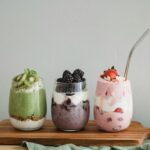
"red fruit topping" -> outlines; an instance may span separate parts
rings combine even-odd
[[[114,112],[123,113],[123,112],[122,108],[116,108],[114,111]]]
[[[111,68],[112,69],[109,69],[105,71],[104,72],[104,73],[105,74],[101,75],[102,78],[107,77],[105,78],[110,77],[111,80],[116,79],[117,75],[118,77],[118,72],[117,71],[114,67],[113,65]]]

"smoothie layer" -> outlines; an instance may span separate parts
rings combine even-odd
[[[52,118],[55,125],[58,129],[65,130],[82,130],[80,129],[84,128],[88,121],[89,117],[89,101],[85,101],[78,103],[80,104],[75,105],[72,103],[70,99],[68,99],[62,104],[57,104],[54,102],[53,101],[52,108]]]
[[[12,81],[12,85],[10,90],[9,103],[9,112],[10,116],[14,118],[22,121],[27,119],[36,120],[43,118],[46,114],[46,94],[43,83],[41,78],[35,70],[30,69],[26,69],[23,71],[25,72],[14,77]]]
[[[94,108],[94,114],[96,122],[99,128],[103,130],[111,132],[115,132],[120,131],[125,129],[129,126],[131,121],[132,115],[130,112],[123,113],[113,112],[104,112],[100,107],[96,106]]]
[[[10,116],[22,119],[29,119],[31,117],[32,117],[31,119],[33,119],[37,117],[42,118],[46,113],[46,96],[45,91],[46,90],[42,89],[32,92],[16,92],[16,90],[15,89],[11,89],[10,93],[10,97],[11,99],[9,105],[9,110]]]

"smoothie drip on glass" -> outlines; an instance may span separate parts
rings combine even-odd
[[[46,113],[46,94],[44,86],[41,78],[37,73],[36,71],[28,69],[27,69],[23,72],[25,73],[20,74],[13,78],[12,83],[11,90],[10,88],[9,107],[10,121],[13,126],[18,129],[23,130],[35,130],[41,128],[44,122]]]
[[[54,90],[52,100],[51,110],[52,114],[52,119],[56,127],[61,130],[66,131],[77,131],[83,129],[87,123],[89,118],[89,108],[88,91],[87,91],[85,78],[83,78],[84,73],[83,72],[82,70],[78,69],[77,69],[72,73],[69,71],[64,71],[62,78],[57,79]]]
[[[99,78],[97,82],[96,93],[96,99],[94,109],[94,116],[97,124],[100,129],[110,132],[115,132],[120,131],[125,129],[130,125],[132,117],[132,94],[131,90],[130,81],[125,79],[124,77],[119,76],[117,71],[113,66],[112,68],[105,71],[104,72]]]

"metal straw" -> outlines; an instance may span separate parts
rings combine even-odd
[[[129,68],[132,55],[134,51],[140,43],[141,41],[142,43],[142,41],[146,36],[149,32],[150,31],[149,27],[141,36],[135,43],[131,49],[130,51],[126,65],[125,71],[124,74],[125,79],[127,79]]]

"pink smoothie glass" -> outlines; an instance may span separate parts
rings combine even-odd
[[[94,109],[94,117],[99,128],[100,129],[109,132],[117,132],[126,129],[130,125],[132,117],[133,106],[132,101],[132,95],[130,81],[128,80],[126,80],[122,77],[118,77],[118,80],[114,81],[110,81],[106,80],[105,79],[100,77],[97,82],[96,93],[96,99]]]

